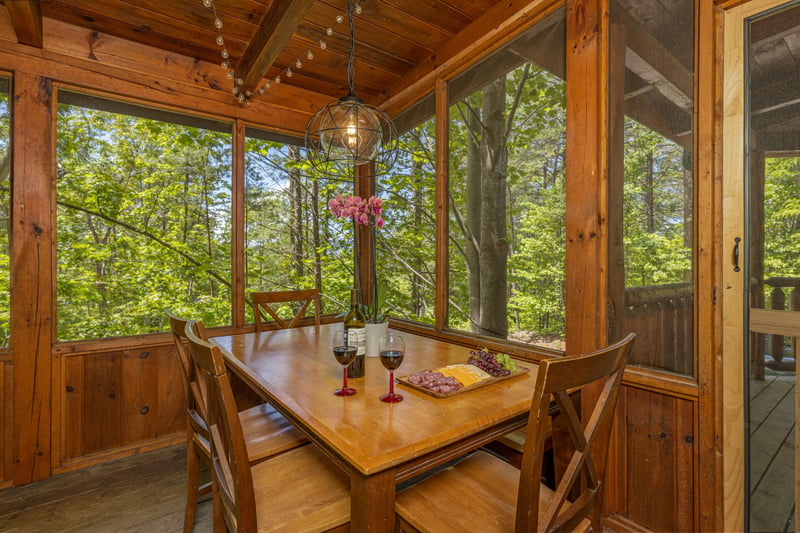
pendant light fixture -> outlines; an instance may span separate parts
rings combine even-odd
[[[349,93],[344,97],[327,105],[316,112],[307,123],[305,142],[307,150],[307,156],[316,170],[328,175],[353,175],[357,166],[373,163],[373,170],[361,171],[359,176],[378,175],[388,172],[395,163],[398,143],[396,130],[390,118],[379,108],[365,103],[354,94],[354,0],[348,0],[349,38],[349,54],[347,70]]]

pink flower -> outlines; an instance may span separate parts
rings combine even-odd
[[[337,196],[329,201],[328,204],[329,209],[334,216],[338,218],[342,216],[342,211],[345,205],[340,194],[337,194]]]
[[[371,216],[377,216],[381,214],[382,210],[382,199],[375,196],[371,196],[367,202],[368,211]]]
[[[373,224],[377,227],[381,228],[385,226],[385,220],[380,216],[382,213],[382,199],[375,196],[365,199],[355,195],[342,197],[339,193],[338,195],[327,203],[330,211],[335,218],[347,218],[352,219],[355,223],[365,225]]]

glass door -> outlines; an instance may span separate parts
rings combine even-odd
[[[748,327],[744,342],[745,383],[746,517],[747,529],[752,532],[795,531],[797,522],[795,505],[798,482],[796,452],[797,413],[796,376],[797,337],[800,333],[800,0],[772,7],[743,19],[744,115],[743,119],[744,223],[742,241],[738,243],[743,274],[744,320]]]

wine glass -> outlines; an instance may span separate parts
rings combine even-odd
[[[335,390],[334,394],[338,396],[349,396],[356,393],[356,389],[348,387],[347,367],[352,363],[356,356],[358,345],[358,334],[351,329],[347,330],[338,330],[334,333],[333,346],[334,355],[338,363],[343,366],[343,384],[341,388]]]
[[[389,403],[395,403],[403,400],[403,396],[394,392],[394,370],[400,366],[404,357],[404,342],[403,337],[395,333],[390,332],[386,335],[382,336],[379,343],[379,353],[380,359],[383,365],[389,372],[389,393],[380,397],[380,400]]]

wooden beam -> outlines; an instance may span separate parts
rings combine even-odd
[[[479,58],[496,49],[498,44],[523,31],[536,21],[540,20],[561,7],[563,3],[557,0],[510,0],[506,2],[499,2],[450,40],[426,60],[422,62],[386,92],[390,96],[381,106],[391,117],[414,104],[419,95],[428,93],[439,78],[448,80],[473,64]]]
[[[42,48],[43,44],[42,14],[40,7],[39,0],[5,0],[5,4],[18,41],[22,44]]]
[[[260,81],[296,31],[306,14],[313,4],[315,0],[273,0],[268,9],[236,68],[235,78],[243,80],[242,91],[255,92]]]
[[[609,247],[608,210],[608,139],[605,132],[608,121],[608,0],[568,0],[566,17],[567,83],[566,106],[566,271],[570,273],[566,285],[566,355],[588,353],[607,344]]]
[[[693,79],[692,72],[688,69],[645,28],[622,8],[618,6],[612,10],[612,17],[620,22],[626,29],[627,48],[625,62],[628,69],[654,87],[669,100],[685,111],[691,111],[693,104]]]
[[[53,212],[54,206],[54,118],[52,107],[52,82],[45,78],[18,71],[14,75],[14,102],[12,178],[13,186],[11,206],[11,290],[15,296],[11,302],[11,321],[14,386],[14,484],[18,485],[49,478],[51,454],[51,347],[53,340],[53,321],[52,310],[54,258]]]

